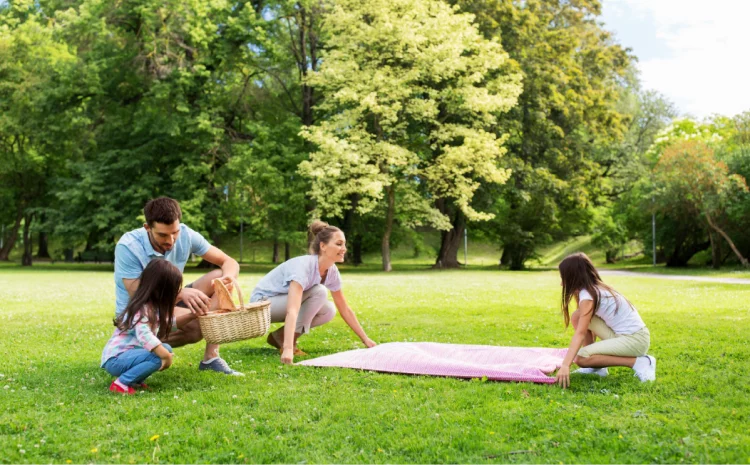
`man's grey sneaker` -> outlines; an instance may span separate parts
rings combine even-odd
[[[635,376],[637,376],[641,382],[655,381],[656,377],[655,373],[656,369],[656,359],[651,356],[647,355],[645,356],[637,357],[633,369],[635,372]]]
[[[602,368],[580,368],[572,372],[573,373],[584,374],[595,374],[601,377],[605,377],[608,376],[608,370],[607,366]]]
[[[234,370],[230,368],[226,361],[219,357],[216,357],[208,362],[208,363],[201,361],[199,365],[199,370],[210,370],[229,375],[238,376],[244,376],[244,374],[240,372]]]

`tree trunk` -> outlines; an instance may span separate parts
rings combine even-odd
[[[275,264],[279,262],[279,244],[278,239],[275,238],[273,243],[272,262]]]
[[[605,252],[605,257],[606,263],[611,264],[617,263],[616,262],[618,250],[608,250],[606,251]]]
[[[529,251],[524,247],[516,246],[511,249],[510,258],[510,270],[518,271],[525,269],[525,262],[529,255]]]
[[[357,208],[360,196],[357,194],[353,194],[349,196],[351,208],[344,212],[344,216],[341,226],[342,231],[352,245],[353,250],[353,254],[347,254],[345,260],[346,263],[350,263],[356,266],[362,263],[362,259],[361,255],[362,239],[360,234],[356,232],[356,228],[355,224],[356,218],[356,208]]]
[[[45,232],[40,232],[39,235],[37,258],[47,258],[47,259],[51,258],[49,253],[48,246],[48,234]]]
[[[71,248],[67,248],[63,250],[64,256],[64,261],[68,263],[73,263],[74,261],[74,250]]]
[[[285,259],[283,260],[288,261],[290,258],[290,243],[287,241],[285,241],[284,246],[284,251]]]
[[[463,213],[460,209],[456,209],[451,222],[453,227],[450,231],[441,231],[441,245],[436,262],[433,268],[443,269],[452,268],[459,268],[460,264],[457,258],[466,223],[465,217]],[[441,212],[447,213],[448,209],[443,198],[436,203]]]
[[[6,240],[2,249],[0,249],[0,261],[8,261],[10,252],[15,245],[22,220],[23,220],[23,212],[24,208],[23,205],[19,205],[15,222],[13,227],[9,235]]]
[[[34,214],[27,214],[24,221],[23,238],[23,243],[24,251],[22,257],[22,266],[32,266],[32,257],[33,247],[30,227],[33,220]]]
[[[387,209],[385,227],[381,247],[383,271],[388,272],[392,271],[390,252],[390,238],[393,226],[395,205],[395,189],[393,185],[386,187],[387,205]]]
[[[746,258],[742,256],[742,255],[728,235],[720,228],[715,224],[709,214],[706,211],[706,217],[709,225],[725,239],[738,258],[741,264],[746,268],[750,267],[750,264]]]
[[[355,234],[353,241],[353,251],[352,264],[357,266],[363,263],[362,258],[362,234]]]
[[[720,237],[715,237],[716,233],[713,231],[709,231],[709,237],[711,244],[712,268],[719,269],[721,265],[721,256]]]
[[[508,246],[504,246],[499,264],[501,266],[506,266],[510,264],[510,249]]]

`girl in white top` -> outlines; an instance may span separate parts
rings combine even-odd
[[[650,333],[637,311],[627,299],[610,287],[603,283],[591,260],[584,253],[576,253],[565,258],[558,267],[561,276],[562,296],[562,311],[566,328],[571,321],[575,330],[566,355],[556,377],[558,384],[564,388],[570,385],[570,365],[575,362],[580,368],[577,373],[607,376],[607,366],[624,366],[632,368],[636,376],[643,382],[655,380],[656,358],[646,355],[650,342]],[[576,299],[578,309],[569,316],[569,304],[572,298]],[[595,343],[597,337],[602,340]]]
[[[343,262],[346,250],[346,241],[343,233],[340,229],[321,221],[315,221],[310,227],[311,242],[309,255],[293,258],[278,266],[261,279],[253,291],[251,302],[266,299],[271,302],[271,322],[285,322],[284,326],[269,334],[267,342],[280,350],[282,363],[291,364],[295,355],[307,355],[297,347],[297,339],[312,328],[329,322],[337,312],[327,299],[327,294],[330,290],[336,308],[346,323],[368,348],[377,345],[366,334],[344,297],[340,276],[335,263]]]

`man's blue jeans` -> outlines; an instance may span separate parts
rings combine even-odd
[[[152,374],[160,369],[161,365],[161,359],[154,353],[142,348],[138,348],[128,350],[117,356],[109,359],[105,364],[103,368],[114,376],[118,376],[121,383],[128,386],[140,384]],[[171,353],[172,349],[170,345],[164,343],[161,345]]]

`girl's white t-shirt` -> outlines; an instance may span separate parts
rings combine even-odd
[[[602,319],[608,327],[609,327],[617,334],[627,335],[632,334],[646,327],[637,310],[622,296],[618,294],[614,295],[605,289],[597,288],[599,295],[599,306],[595,311],[595,315]],[[578,296],[579,307],[582,301],[588,300],[593,301],[591,294],[585,289],[581,289]]]

